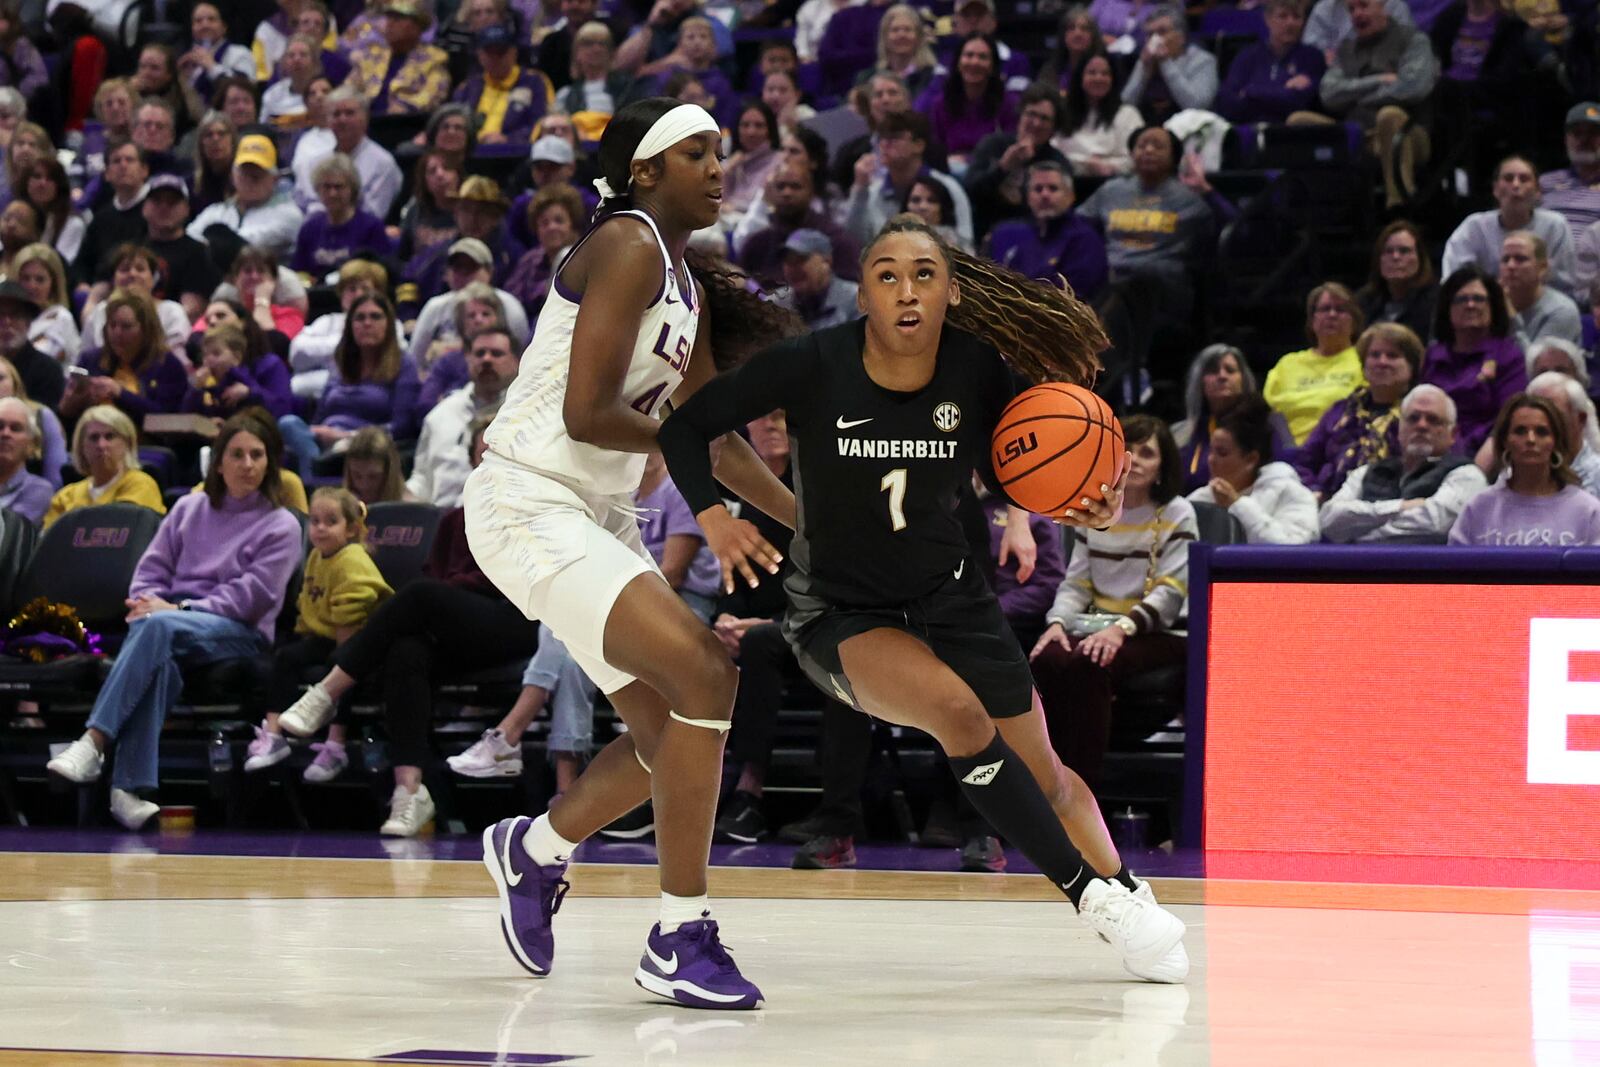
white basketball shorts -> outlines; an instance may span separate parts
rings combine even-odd
[[[583,670],[603,693],[614,693],[636,678],[604,662],[604,632],[609,613],[626,585],[641,574],[661,571],[643,544],[630,497],[586,498],[565,484],[489,453],[467,480],[463,495],[469,544],[477,564],[502,593],[529,618],[545,623],[565,645]]]

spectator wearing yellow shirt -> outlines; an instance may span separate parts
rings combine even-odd
[[[453,95],[452,101],[471,107],[475,117],[476,139],[479,146],[504,146],[519,153],[527,148],[534,128],[546,113],[553,97],[553,89],[547,77],[537,69],[518,65],[515,38],[507,25],[495,24],[478,30],[474,38],[479,69],[472,74]]]
[[[60,489],[53,497],[43,519],[46,528],[68,511],[99,504],[133,503],[164,514],[166,509],[160,489],[154,479],[141,470],[137,454],[137,432],[131,419],[114,405],[100,404],[88,408],[81,416],[73,435],[71,455],[75,468],[89,476]]]
[[[415,0],[388,0],[383,7],[382,21],[383,37],[362,42],[351,54],[352,70],[346,83],[358,89],[370,102],[372,116],[426,114],[447,101],[450,85],[447,54],[437,46],[421,43],[421,34],[432,22],[432,15]]]
[[[301,675],[312,666],[331,670],[334,651],[365,624],[374,609],[393,593],[364,547],[366,506],[346,489],[324,485],[312,497],[308,528],[311,545],[297,606],[296,639],[275,650],[272,676],[277,687],[272,706],[285,707],[299,697]],[[268,713],[248,751],[245,770],[253,773],[282,761],[291,752],[275,713]],[[336,722],[329,730],[329,741],[314,746],[319,754],[302,775],[309,782],[327,782],[346,768],[343,725]]]
[[[1262,395],[1270,406],[1284,416],[1297,445],[1303,443],[1325,412],[1334,404],[1365,383],[1361,360],[1353,342],[1364,326],[1364,317],[1352,293],[1344,286],[1330,281],[1313,289],[1307,299],[1307,333],[1313,344],[1310,348],[1285,354],[1267,375]]]

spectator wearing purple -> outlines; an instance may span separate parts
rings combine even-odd
[[[1065,562],[1059,528],[1045,516],[1027,515],[1029,531],[1037,549],[1032,571],[1021,578],[1019,560],[1015,554],[1008,551],[1004,562],[1000,562],[1002,546],[1011,520],[1018,516],[1001,497],[991,495],[984,498],[983,507],[988,524],[990,556],[995,562],[992,586],[1006,618],[1023,647],[1028,647],[1043,629],[1045,613],[1053,603],[1058,587],[1065,576]]]
[[[763,285],[773,285],[780,279],[784,245],[790,234],[801,229],[817,230],[829,238],[834,251],[833,265],[836,274],[847,279],[858,279],[860,246],[825,215],[813,208],[814,184],[812,171],[806,166],[785,162],[768,177],[765,201],[769,209],[770,225],[749,236],[735,259]]]
[[[1528,26],[1510,12],[1502,10],[1495,0],[1454,0],[1439,14],[1430,31],[1431,42],[1445,83],[1461,87],[1466,93],[1466,100],[1474,109],[1489,108],[1499,111],[1505,102],[1505,95],[1519,88],[1519,79],[1529,73],[1525,59],[1523,39],[1528,32]]]
[[[48,480],[27,471],[27,461],[41,443],[41,433],[31,410],[26,402],[16,397],[0,398],[0,508],[10,510],[24,517],[37,528],[41,523],[55,491]]]
[[[188,385],[184,364],[170,351],[169,342],[151,297],[135,289],[115,289],[105,303],[104,347],[83,350],[77,364],[88,372],[86,376],[72,376],[59,408],[65,420],[72,421],[88,406],[112,403],[140,425],[147,414],[177,412]]]
[[[341,87],[328,94],[326,103],[331,143],[316,152],[296,152],[292,162],[295,202],[308,214],[321,210],[313,177],[316,165],[330,153],[337,152],[348,157],[360,177],[360,204],[367,212],[380,219],[386,219],[402,187],[403,177],[394,157],[368,135],[370,120],[367,100],[350,87]]]
[[[345,331],[334,357],[334,371],[309,425],[297,415],[286,415],[278,421],[286,443],[294,451],[302,478],[311,477],[313,461],[366,425],[384,426],[395,440],[411,440],[417,436],[419,377],[415,364],[401,351],[394,311],[385,297],[373,294],[359,297],[347,311]]]
[[[998,39],[999,25],[994,0],[959,0],[952,15],[951,34],[942,41],[941,61],[949,70],[958,68],[961,48],[971,36],[981,35],[995,42],[998,68],[1007,92],[1022,93],[1033,82],[1027,57],[1020,50],[1014,49]]]
[[[527,213],[530,227],[538,243],[520,259],[505,284],[505,290],[520,302],[532,318],[536,318],[548,296],[556,268],[575,242],[586,217],[583,202],[577,191],[569,186],[556,185],[539,191],[528,204]]]
[[[310,213],[299,233],[290,265],[291,269],[308,276],[314,285],[351,259],[364,255],[383,259],[393,255],[394,245],[386,231],[382,220],[361,207],[359,202],[360,176],[348,156],[336,152],[316,165],[312,173],[314,187],[324,211]]]
[[[950,156],[964,162],[984,137],[995,132],[1016,128],[1018,106],[1016,95],[1007,91],[1005,79],[999,68],[998,51],[994,38],[972,33],[961,43],[955,72],[936,82],[917,101],[916,108],[928,117],[933,138],[943,145]]]
[[[512,202],[508,213],[507,224],[513,237],[525,247],[535,243],[535,235],[528,227],[527,209],[536,193],[553,186],[575,189],[584,202],[583,219],[589,219],[600,202],[592,186],[577,179],[578,156],[571,142],[564,137],[552,134],[539,137],[533,144],[528,162],[518,169],[509,183],[511,187],[527,187]]]
[[[1162,8],[1163,0],[1094,0],[1088,10],[1099,29],[1106,46],[1121,41],[1128,41],[1135,45],[1143,41],[1146,24],[1152,13]],[[1131,53],[1132,49],[1124,44],[1123,48]]]
[[[1352,470],[1398,455],[1400,404],[1414,383],[1421,368],[1423,344],[1406,326],[1385,322],[1368,328],[1356,343],[1367,383],[1333,405],[1321,418],[1302,446],[1288,458],[1295,468],[1303,484],[1323,501],[1337,493]]]
[[[1304,0],[1270,0],[1266,5],[1267,38],[1242,50],[1233,61],[1215,99],[1215,111],[1236,124],[1285,123],[1292,112],[1316,109],[1320,81],[1327,68],[1323,53],[1301,41],[1305,22]]]
[[[482,242],[492,257],[491,283],[500,286],[525,251],[505,224],[509,206],[495,180],[479,175],[473,175],[465,179],[449,201],[460,239],[471,238]],[[405,321],[413,321],[425,302],[445,291],[447,286],[446,269],[455,241],[446,241],[420,253],[404,266],[399,294],[400,313]]]
[[[1098,25],[1087,7],[1079,2],[1068,6],[1062,14],[1052,52],[1041,68],[1037,81],[1066,93],[1090,56],[1105,54],[1105,45]]]
[[[18,90],[26,101],[32,101],[36,94],[49,84],[49,76],[44,60],[38,49],[25,33],[18,0],[5,0],[0,5],[0,84],[12,86]]]
[[[76,783],[99,779],[107,747],[118,746],[111,793],[111,812],[127,829],[138,830],[154,816],[159,807],[135,793],[158,785],[158,745],[165,716],[177,700],[182,686],[182,667],[256,656],[268,649],[290,577],[301,557],[301,531],[295,517],[283,507],[279,465],[262,438],[265,428],[247,414],[227,422],[217,437],[203,489],[178,500],[141,558],[128,591],[129,635],[96,699],[85,734],[47,764],[49,771]]]
[[[711,99],[706,108],[724,128],[731,124],[736,112],[738,99],[731,82],[716,64],[718,47],[711,19],[701,15],[693,15],[682,21],[678,29],[676,46],[669,55],[640,69],[641,76],[654,75],[656,79],[655,95],[670,95],[664,88],[674,73],[689,73],[702,86]],[[624,66],[620,50],[616,64]]]
[[[931,86],[935,78],[946,73],[934,54],[930,31],[916,8],[906,3],[896,3],[886,8],[872,3],[835,13],[819,47],[819,59],[823,65],[824,91],[842,92],[852,82],[859,84],[879,73],[893,74],[902,79],[912,99],[916,99]],[[877,44],[875,66],[870,53],[862,55],[864,48],[875,36]],[[845,79],[843,85],[838,84],[841,74]]]
[[[650,553],[670,587],[674,589],[696,615],[709,624],[721,589],[721,569],[716,557],[707,547],[703,534],[688,505],[669,477],[660,453],[649,453],[647,457],[644,475],[634,497],[634,504],[641,511],[640,532],[643,545]]]
[[[1027,276],[1053,284],[1059,276],[1066,279],[1080,299],[1091,302],[1105,284],[1108,274],[1106,244],[1097,227],[1074,212],[1074,189],[1071,176],[1062,164],[1051,161],[1034,164],[1027,172],[1027,204],[1031,218],[1000,223],[990,234],[990,256],[997,262]]]
[[[1434,325],[1435,342],[1427,350],[1419,380],[1442,388],[1457,405],[1457,441],[1462,453],[1473,455],[1489,434],[1506,402],[1527,386],[1525,357],[1512,335],[1510,315],[1504,293],[1496,278],[1472,264],[1455,271],[1442,285]]]
[[[516,42],[509,26],[493,24],[477,31],[474,40],[479,68],[456,90],[451,99],[472,108],[477,120],[477,144],[497,154],[518,153],[529,143],[532,131],[547,110],[551,93],[549,80],[536,68],[522,66],[517,61]]]
[[[1149,123],[1161,124],[1181,110],[1212,108],[1218,89],[1218,74],[1215,56],[1187,41],[1184,18],[1181,10],[1159,8],[1150,13],[1145,22],[1146,42],[1122,93],[1122,100],[1139,108]]]
[[[1565,420],[1548,400],[1520,392],[1510,397],[1494,423],[1493,436],[1496,452],[1509,472],[1507,477],[1466,502],[1450,533],[1449,544],[1478,546],[1561,547],[1600,545],[1600,501],[1583,490],[1569,460],[1578,452]]]
[[[275,353],[261,352],[251,359],[245,328],[234,323],[222,323],[207,330],[201,343],[203,362],[182,401],[181,410],[213,417],[220,421],[248,407],[262,406],[276,419],[291,413],[293,407],[289,371],[283,360]]]
[[[1539,182],[1542,195],[1541,207],[1565,216],[1575,243],[1586,229],[1600,221],[1600,102],[1589,101],[1577,104],[1570,108],[1565,118],[1565,145],[1570,167],[1543,173]]]
[[[209,99],[219,78],[232,74],[254,80],[256,72],[255,60],[249,48],[230,41],[226,23],[217,4],[208,2],[194,4],[190,14],[191,32],[190,48],[177,58],[178,73],[190,84],[201,99]]]

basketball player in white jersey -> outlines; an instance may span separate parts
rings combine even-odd
[[[467,532],[476,562],[514,604],[552,629],[621,715],[629,732],[605,748],[545,815],[504,820],[484,832],[485,862],[499,891],[502,934],[518,963],[536,976],[549,974],[553,957],[552,918],[568,886],[562,875],[577,843],[651,797],[654,801],[662,892],[660,920],[648,937],[634,980],[650,992],[692,1007],[747,1010],[761,1005],[761,991],[742,976],[721,943],[707,903],[706,874],[724,741],[738,684],[736,670],[714,634],[675,595],[643,546],[631,499],[669,403],[680,403],[714,375],[704,286],[689,275],[683,259],[689,235],[718,220],[723,179],[719,125],[700,107],[658,97],[625,106],[611,119],[599,146],[602,203],[594,225],[561,265],[519,373],[485,439],[489,452],[464,489]],[[722,483],[761,510],[793,525],[794,498],[737,435],[722,439],[715,464]],[[754,585],[760,566],[776,574],[779,555],[746,523],[742,532],[756,564],[744,577]]]

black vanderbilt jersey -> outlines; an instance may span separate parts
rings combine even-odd
[[[778,407],[787,411],[798,519],[789,557],[797,570],[790,581],[795,588],[844,605],[892,605],[925,596],[969,565],[969,546],[955,510],[974,470],[989,473],[989,436],[1014,392],[1013,379],[996,349],[946,324],[931,381],[916,392],[896,392],[873,383],[863,365],[864,319],[778,344],[737,370],[704,386],[674,418],[687,420],[712,438]],[[681,462],[664,428],[663,441],[675,480],[696,514],[719,499],[705,463]]]

